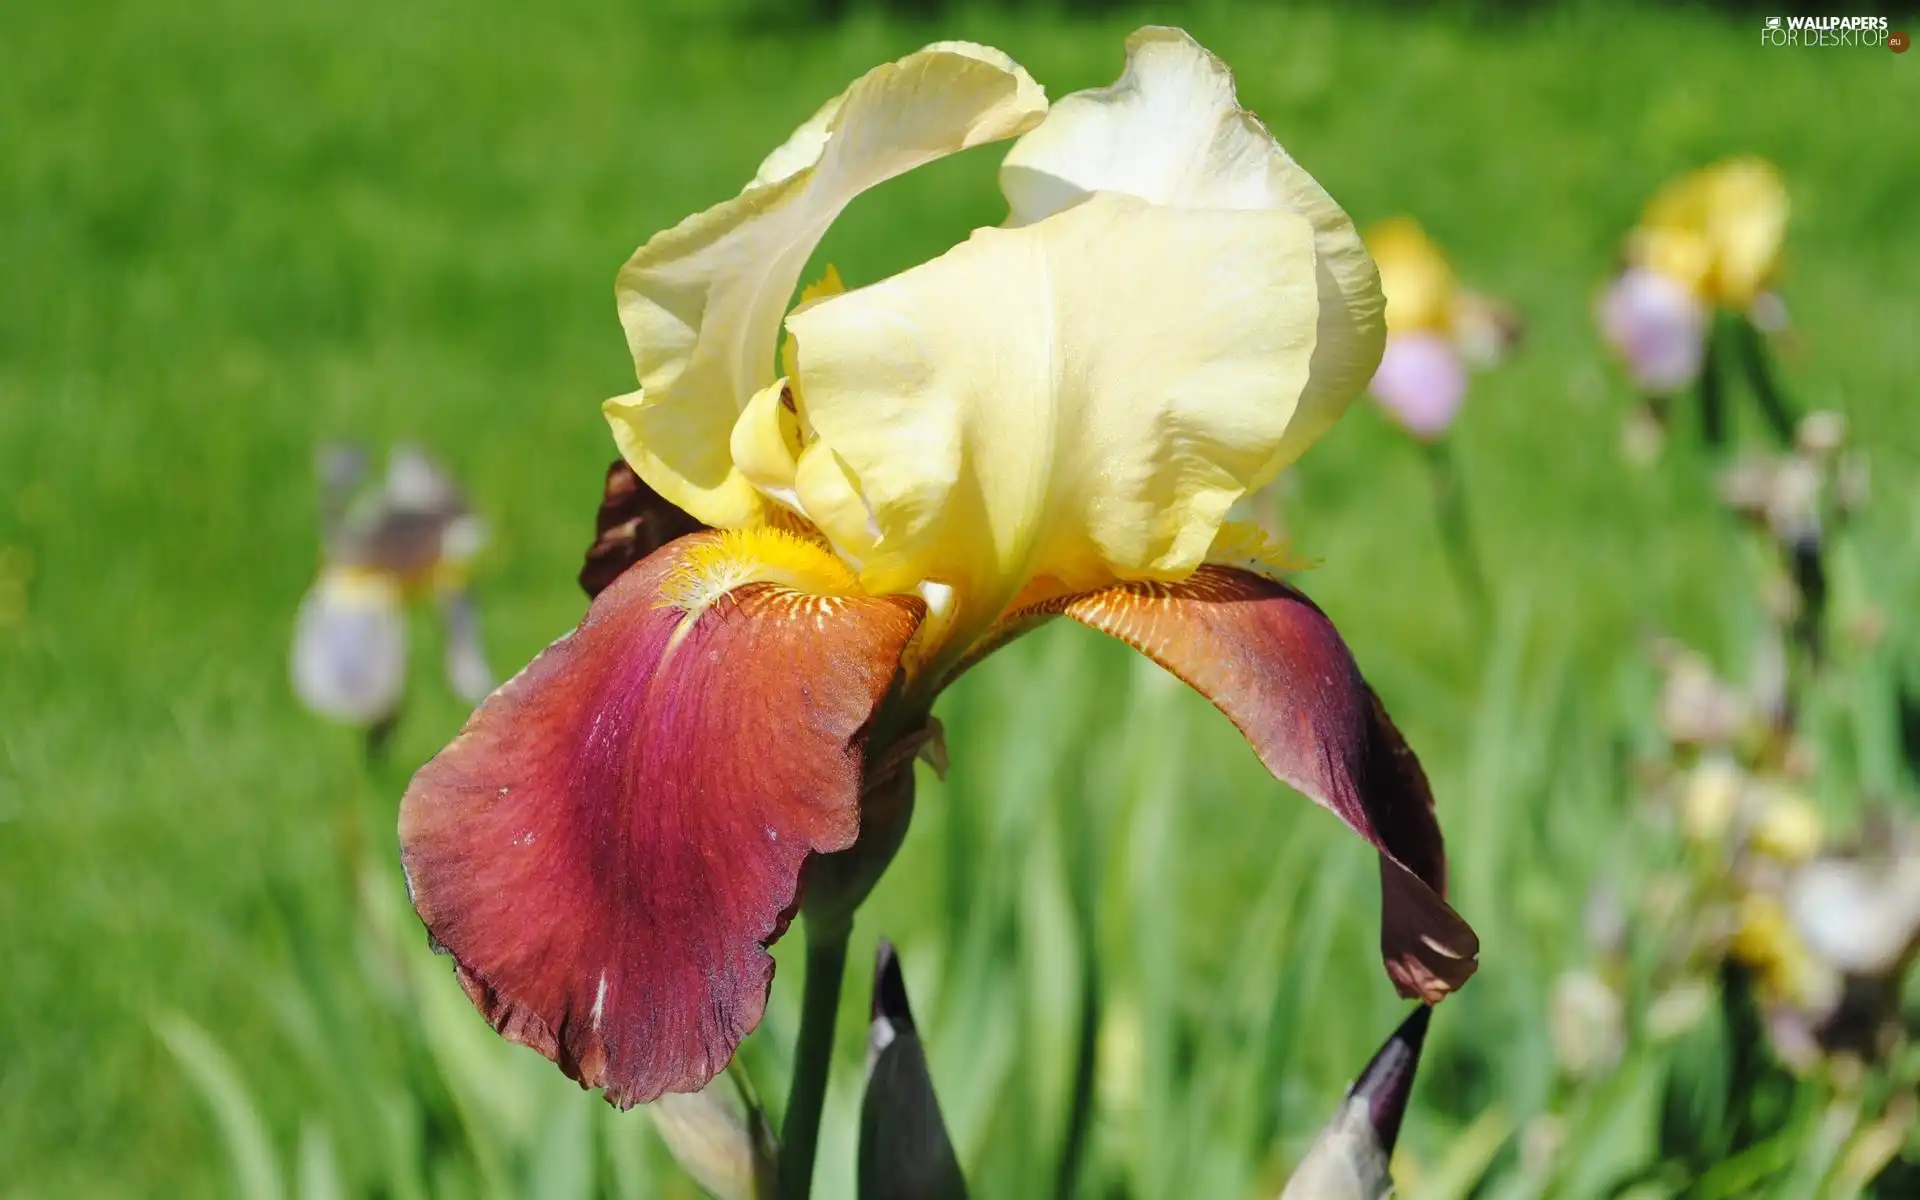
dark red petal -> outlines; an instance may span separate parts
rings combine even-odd
[[[1435,1003],[1470,977],[1477,965],[1478,938],[1445,901],[1445,854],[1431,793],[1420,765],[1364,680],[1332,623],[1304,595],[1284,584],[1233,567],[1205,566],[1182,584],[1130,583],[1054,603],[1053,608],[1138,648],[1210,699],[1245,734],[1270,772],[1328,809],[1380,851],[1383,899],[1382,947],[1388,973],[1401,993]]]
[[[700,522],[662,497],[644,482],[623,459],[616,459],[608,466],[602,501],[596,516],[596,540],[588,551],[578,581],[590,598],[596,596],[624,571],[671,541],[705,528]]]
[[[864,728],[896,676],[901,651],[921,619],[919,602],[900,598],[823,598],[756,583],[737,588],[692,619],[660,599],[663,580],[722,536],[708,532],[679,540],[622,575],[594,601],[582,623],[482,704],[458,738],[416,775],[401,806],[399,834],[413,901],[435,941],[453,955],[465,990],[498,1031],[549,1056],[574,1078],[623,1106],[704,1086],[761,1018],[774,964],[764,948],[782,932],[808,855],[845,849],[857,839]]]

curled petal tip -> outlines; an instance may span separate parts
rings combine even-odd
[[[1387,972],[1401,993],[1433,1003],[1459,987],[1476,969],[1478,942],[1471,929],[1446,902],[1446,858],[1430,789],[1417,759],[1369,688],[1331,622],[1305,596],[1284,582],[1236,568],[1208,564],[1180,584],[1131,583],[1049,603],[1047,607],[1130,643],[1207,697],[1235,723],[1273,774],[1331,812],[1380,852],[1382,888],[1381,944]]]

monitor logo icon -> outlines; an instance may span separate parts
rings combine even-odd
[[[1780,28],[1782,22],[1779,16],[1767,18],[1765,28],[1768,30],[1776,30]]]

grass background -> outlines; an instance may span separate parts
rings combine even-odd
[[[644,1118],[604,1115],[528,1053],[492,1045],[419,941],[368,942],[361,907],[393,912],[399,881],[382,838],[407,769],[437,749],[463,715],[427,669],[387,772],[366,773],[353,734],[311,721],[284,683],[289,622],[316,557],[310,457],[317,438],[422,439],[456,467],[497,533],[481,579],[491,654],[510,671],[579,617],[575,572],[611,446],[595,406],[632,379],[610,299],[612,272],[645,236],[737,190],[765,150],[861,70],[943,36],[1002,46],[1057,95],[1115,77],[1125,32],[1149,18],[1183,23],[1238,70],[1243,99],[1361,222],[1413,212],[1479,287],[1514,300],[1531,326],[1516,361],[1478,379],[1454,440],[1498,605],[1487,623],[1462,606],[1438,548],[1418,451],[1364,404],[1310,455],[1287,489],[1296,542],[1325,565],[1302,581],[1337,621],[1435,778],[1464,911],[1485,940],[1481,977],[1443,1010],[1407,1140],[1419,1195],[1518,1153],[1508,1133],[1558,1097],[1543,1002],[1555,970],[1577,960],[1587,884],[1645,864],[1617,761],[1650,721],[1643,635],[1668,630],[1737,668],[1755,619],[1752,548],[1712,504],[1707,473],[1684,452],[1643,473],[1617,452],[1628,393],[1591,334],[1589,302],[1639,204],[1668,175],[1732,152],[1759,152],[1781,165],[1795,200],[1784,289],[1798,331],[1786,378],[1802,404],[1842,409],[1876,468],[1876,503],[1841,562],[1841,604],[1878,604],[1894,621],[1888,654],[1832,681],[1819,799],[1844,814],[1870,796],[1909,795],[1880,702],[1920,598],[1917,378],[1920,374],[1920,146],[1896,119],[1920,101],[1920,60],[1856,51],[1763,50],[1749,18],[1597,9],[1519,19],[1194,5],[1094,17],[965,9],[931,25],[863,16],[816,28],[765,11],[480,0],[314,6],[27,1],[0,16],[0,585],[0,1194],[197,1196],[229,1185],[236,1129],[267,1139],[311,1193],[458,1194],[471,1184],[559,1196],[575,1186],[672,1195]],[[953,774],[923,781],[919,822],[856,935],[901,940],[950,1122],[981,1196],[1044,1193],[1065,1115],[1086,963],[1102,963],[1102,1097],[1085,1180],[1105,1195],[1251,1195],[1272,1184],[1400,1010],[1373,953],[1375,886],[1365,849],[1272,781],[1207,705],[1089,633],[1062,627],[1029,639],[969,678],[945,701]],[[992,150],[937,165],[861,200],[822,252],[856,283],[909,265],[1000,216]],[[1630,1084],[1593,1102],[1597,1162],[1638,1162],[1654,1124]],[[863,982],[853,977],[822,1194],[844,1195]],[[800,974],[790,961],[749,1062],[777,1095]],[[223,1123],[201,1097],[233,1084]]]

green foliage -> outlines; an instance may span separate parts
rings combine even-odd
[[[1920,375],[1920,295],[1888,265],[1920,259],[1920,157],[1891,144],[1884,114],[1914,110],[1920,73],[1895,55],[1761,51],[1747,22],[1641,12],[1466,25],[1447,17],[1191,6],[1091,17],[960,8],[935,31],[871,15],[816,30],[584,2],[285,6],[100,2],[0,6],[0,265],[0,855],[0,1195],[687,1196],[641,1114],[615,1114],[485,1028],[407,915],[389,831],[403,770],[367,777],[352,733],[315,726],[286,691],[286,637],[317,552],[309,455],[321,437],[419,438],[451,462],[498,533],[478,580],[494,660],[518,665],[579,617],[576,571],[610,447],[594,405],[632,384],[608,284],[639,240],[740,187],[761,155],[857,72],[939,35],[1001,44],[1058,95],[1114,76],[1125,32],[1152,15],[1183,22],[1239,70],[1243,98],[1361,221],[1416,214],[1477,286],[1514,300],[1531,325],[1518,359],[1477,379],[1453,446],[1494,600],[1485,620],[1458,593],[1435,529],[1419,450],[1361,404],[1284,485],[1295,542],[1326,565],[1301,581],[1336,620],[1432,774],[1454,858],[1457,903],[1484,939],[1482,974],[1438,1012],[1401,1152],[1411,1196],[1675,1195],[1746,1110],[1709,1085],[1735,1049],[1706,1031],[1676,1044],[1636,1035],[1613,1073],[1575,1086],[1555,1067],[1548,999],[1556,974],[1585,960],[1582,914],[1595,881],[1631,891],[1670,850],[1639,816],[1625,760],[1653,736],[1644,633],[1672,631],[1738,673],[1757,618],[1750,542],[1714,507],[1706,465],[1683,443],[1645,473],[1615,451],[1629,394],[1591,334],[1590,297],[1644,196],[1674,171],[1747,150],[1780,163],[1796,202],[1785,291],[1801,348],[1785,369],[1798,403],[1846,411],[1879,490],[1832,564],[1835,621],[1877,606],[1893,623],[1877,652],[1842,648],[1805,715],[1821,752],[1812,794],[1836,821],[1912,793],[1893,696],[1920,658],[1920,502],[1910,381]],[[1375,959],[1375,870],[1363,846],[1273,782],[1218,714],[1125,649],[1077,628],[1051,628],[993,658],[943,702],[953,769],[944,785],[924,777],[915,829],[856,930],[856,964],[883,932],[900,944],[940,1104],[975,1193],[1160,1197],[1269,1195],[1402,1011]],[[989,155],[937,165],[861,201],[825,249],[851,281],[875,279],[1000,218]],[[1807,1174],[1843,1155],[1826,1090],[1789,1084],[1763,1135],[1704,1177],[1692,1194],[1808,1196]],[[851,1195],[865,987],[848,986],[818,1194]],[[800,1000],[797,937],[745,1061],[766,1096],[781,1095]],[[456,730],[462,712],[426,669],[390,760],[418,764]],[[1528,1150],[1551,1109],[1563,1136],[1551,1179],[1532,1172]]]

